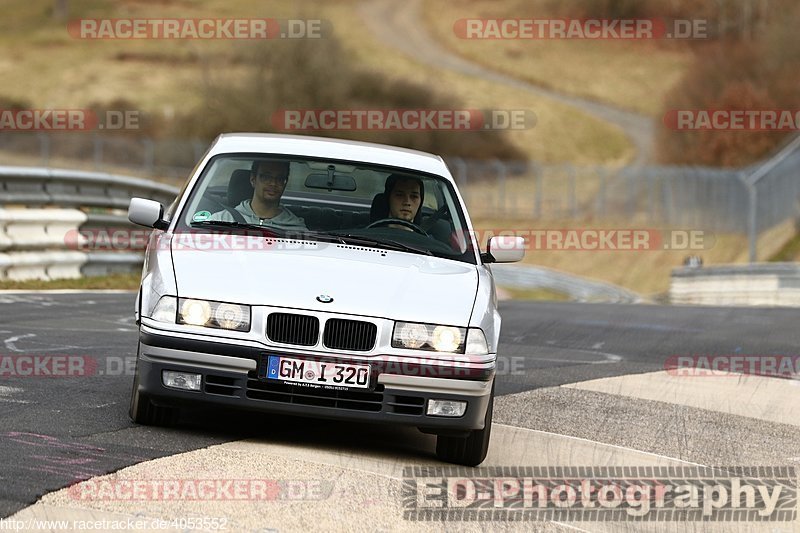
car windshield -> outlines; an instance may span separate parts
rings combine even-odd
[[[179,218],[176,230],[183,231],[235,232],[242,231],[264,235],[337,242],[439,257],[476,264],[476,260],[462,209],[451,183],[442,177],[404,169],[390,168],[350,161],[292,158],[260,154],[231,154],[214,157],[205,168]]]

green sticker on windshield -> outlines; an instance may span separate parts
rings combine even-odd
[[[205,210],[204,211],[200,211],[195,213],[192,220],[196,222],[208,220],[211,216],[211,212]]]

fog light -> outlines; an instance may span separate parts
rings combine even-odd
[[[191,373],[168,371],[162,371],[162,382],[165,386],[179,389],[199,391],[201,387],[201,375]]]
[[[461,401],[446,400],[430,399],[428,402],[427,411],[427,415],[431,416],[460,417],[466,412],[467,402]]]

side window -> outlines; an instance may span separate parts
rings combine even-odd
[[[423,181],[425,190],[423,207],[427,207],[435,211],[439,207],[438,202],[438,198],[440,195],[436,181],[428,179],[426,179]]]
[[[164,216],[166,221],[171,221],[174,216],[180,201],[184,196],[188,186],[190,180],[188,178],[184,183],[173,202],[169,205]]]
[[[252,164],[252,160],[248,158],[221,158],[215,160],[197,183],[191,199],[183,213],[183,223],[187,225],[191,224],[193,220],[205,220],[215,213],[226,209],[229,182],[234,171],[238,169],[249,169]]]

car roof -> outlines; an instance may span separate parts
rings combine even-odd
[[[315,157],[355,161],[410,169],[442,176],[452,179],[442,158],[436,155],[416,150],[380,144],[348,140],[299,135],[252,133],[228,133],[219,135],[209,150],[209,157],[226,153],[264,153]]]

